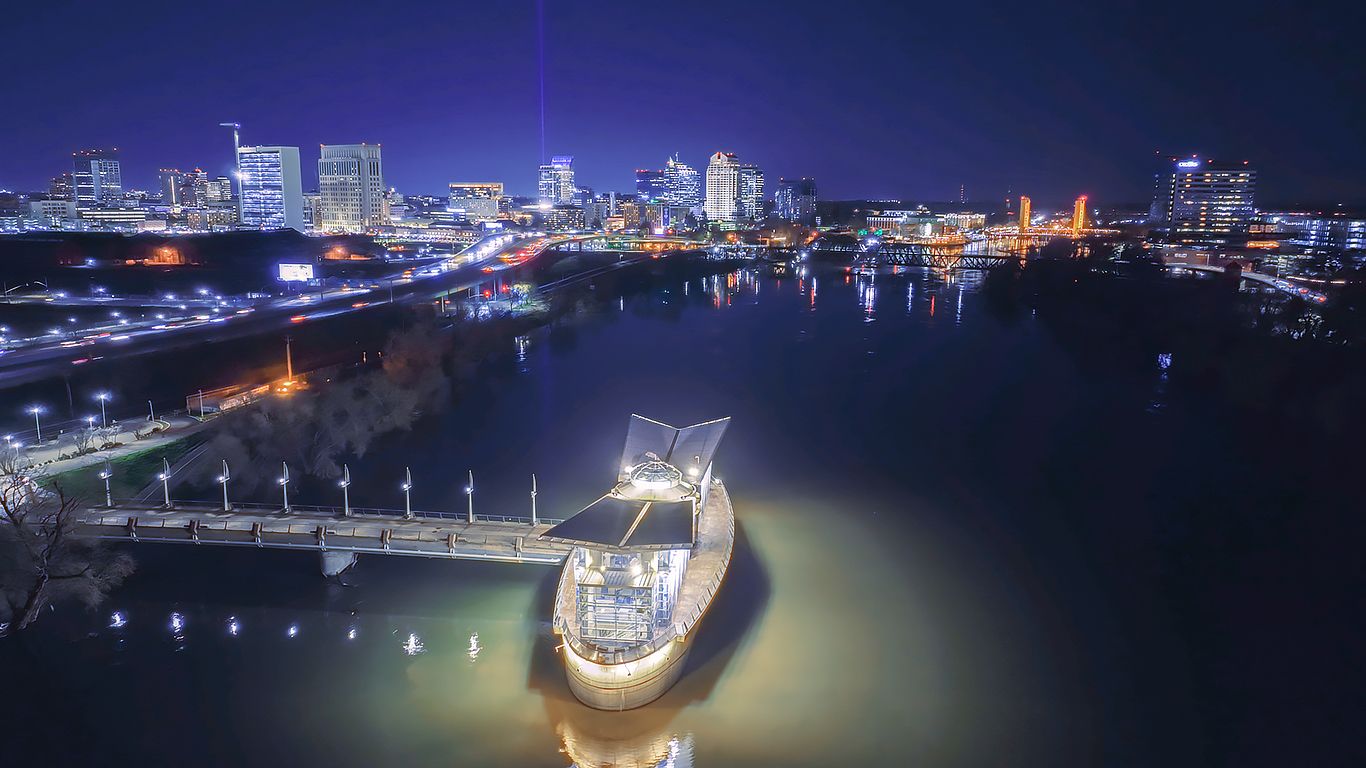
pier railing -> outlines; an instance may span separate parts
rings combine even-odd
[[[287,512],[280,503],[232,502],[228,511],[223,510],[221,500],[173,500],[170,510],[199,512],[222,515],[243,514],[270,515],[330,516],[339,519],[361,518],[405,520],[405,510],[394,508],[351,507],[349,517],[342,507],[319,505],[291,504]],[[130,510],[145,510],[168,511],[167,507],[152,501],[116,498],[112,507],[103,505],[92,507],[92,512],[117,511],[125,514]],[[438,520],[467,521],[468,512],[457,512],[414,509],[411,520]],[[473,516],[476,522],[493,522],[532,525],[533,521],[529,516],[505,515],[477,513]],[[534,523],[551,525],[561,523],[563,519],[538,517]]]

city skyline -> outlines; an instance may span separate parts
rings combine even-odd
[[[214,16],[120,12],[93,5],[71,14],[25,7],[9,26],[15,57],[39,56],[43,41],[85,26],[102,29],[87,58],[48,61],[43,80],[18,83],[16,102],[50,119],[12,121],[0,128],[0,144],[12,149],[0,171],[0,187],[42,190],[77,148],[119,146],[128,187],[154,188],[159,167],[202,167],[214,176],[227,172],[232,158],[219,121],[238,120],[246,143],[301,147],[308,161],[314,144],[366,141],[386,146],[386,183],[408,193],[440,194],[452,180],[501,179],[512,194],[535,194],[535,167],[554,154],[574,154],[580,184],[597,189],[632,190],[634,169],[654,167],[674,153],[695,168],[716,151],[734,152],[775,178],[815,177],[827,199],[957,199],[962,185],[969,201],[993,201],[1028,190],[1039,200],[1069,200],[1081,192],[1100,204],[1143,203],[1159,156],[1190,153],[1252,162],[1270,202],[1358,203],[1366,198],[1366,160],[1343,151],[1359,132],[1360,108],[1331,97],[1347,74],[1324,64],[1349,50],[1345,24],[1322,24],[1315,40],[1289,39],[1267,52],[1256,76],[1216,57],[1177,67],[1160,54],[1199,49],[1201,29],[1218,28],[1225,39],[1252,40],[1274,33],[1274,19],[1231,14],[1232,4],[1207,3],[1137,19],[1091,7],[1078,20],[1045,5],[1023,20],[987,17],[967,36],[932,33],[965,29],[963,11],[852,8],[841,17],[867,45],[834,47],[822,7],[802,4],[728,10],[726,15],[604,4],[597,14],[550,2],[545,5],[545,155],[541,154],[535,2],[496,8],[424,9],[422,13],[385,18],[373,41],[386,67],[325,57],[321,41],[347,14],[279,8],[278,29],[294,41],[287,49],[267,43],[264,30],[241,26],[236,36],[216,35]],[[1337,105],[1339,119],[1315,119],[1258,108],[1262,93],[1293,87],[1304,101]],[[454,44],[462,51],[462,77],[431,80],[426,68]],[[201,52],[188,60],[162,56],[152,41],[168,37]],[[687,85],[697,72],[718,85],[701,92]],[[916,78],[892,88],[889,72],[915,72]],[[160,81],[156,89],[140,88],[127,71]],[[218,84],[210,93],[193,85],[206,77]],[[304,186],[316,187],[310,162]]]

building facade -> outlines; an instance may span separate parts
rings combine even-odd
[[[806,177],[798,179],[779,179],[774,199],[776,216],[785,220],[814,227],[816,216],[816,185],[813,179]]]
[[[387,224],[389,219],[385,196],[380,145],[360,144],[322,145],[318,163],[321,229],[328,232],[362,232]]]
[[[666,172],[662,170],[637,169],[635,172],[637,197],[643,202],[649,203],[667,200],[669,190]]]
[[[117,156],[118,150],[88,149],[73,152],[73,163],[72,182],[74,199],[79,206],[87,207],[106,203],[121,199],[123,194],[120,163]]]
[[[740,181],[740,164],[734,153],[715,152],[710,158],[706,173],[706,194],[703,208],[708,220],[732,223],[738,220],[739,215]]]
[[[673,206],[682,206],[695,209],[703,203],[701,176],[697,170],[681,162],[674,156],[667,160],[664,172],[667,194],[664,201]]]
[[[244,146],[239,149],[238,162],[241,176],[240,223],[244,228],[268,230],[291,228],[301,232],[305,231],[299,151],[297,147],[279,146]]]
[[[500,182],[457,182],[449,184],[449,193],[447,210],[453,214],[461,216],[471,223],[496,220],[499,216],[500,202],[504,195],[504,185]]]
[[[539,166],[538,183],[539,200],[542,204],[557,205],[572,205],[576,189],[574,179],[573,156],[553,156],[551,163]]]
[[[764,218],[764,173],[758,166],[751,164],[741,164],[739,171],[739,187],[738,206],[741,219],[749,221],[754,221]]]
[[[1246,163],[1230,164],[1192,157],[1172,161],[1171,166],[1156,174],[1154,196],[1149,219],[1167,239],[1177,242],[1226,244],[1246,239],[1247,229],[1255,214],[1255,196],[1256,174]]]

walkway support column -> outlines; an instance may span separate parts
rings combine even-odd
[[[329,577],[336,577],[355,565],[359,556],[353,552],[326,550],[320,553],[322,575]]]

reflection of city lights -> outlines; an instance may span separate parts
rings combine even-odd
[[[112,628],[121,628],[127,624],[127,618],[120,612],[115,612],[111,615],[110,626]]]
[[[356,627],[352,627],[348,629],[347,636],[347,640],[355,640],[358,635],[358,631]]]
[[[230,635],[237,636],[240,631],[240,624],[235,617],[230,617],[228,621],[227,628]]]
[[[185,621],[183,615],[177,612],[172,612],[170,619],[170,628],[174,633],[178,634],[184,629]]]
[[[412,656],[421,653],[425,651],[425,647],[418,636],[414,633],[410,633],[408,637],[402,646],[406,655]]]
[[[288,627],[287,631],[287,635],[290,639],[296,637],[299,631],[299,628],[297,624],[293,624]]]
[[[469,643],[468,652],[471,661],[475,661],[482,649],[479,639],[478,633],[476,632],[471,635]]]

